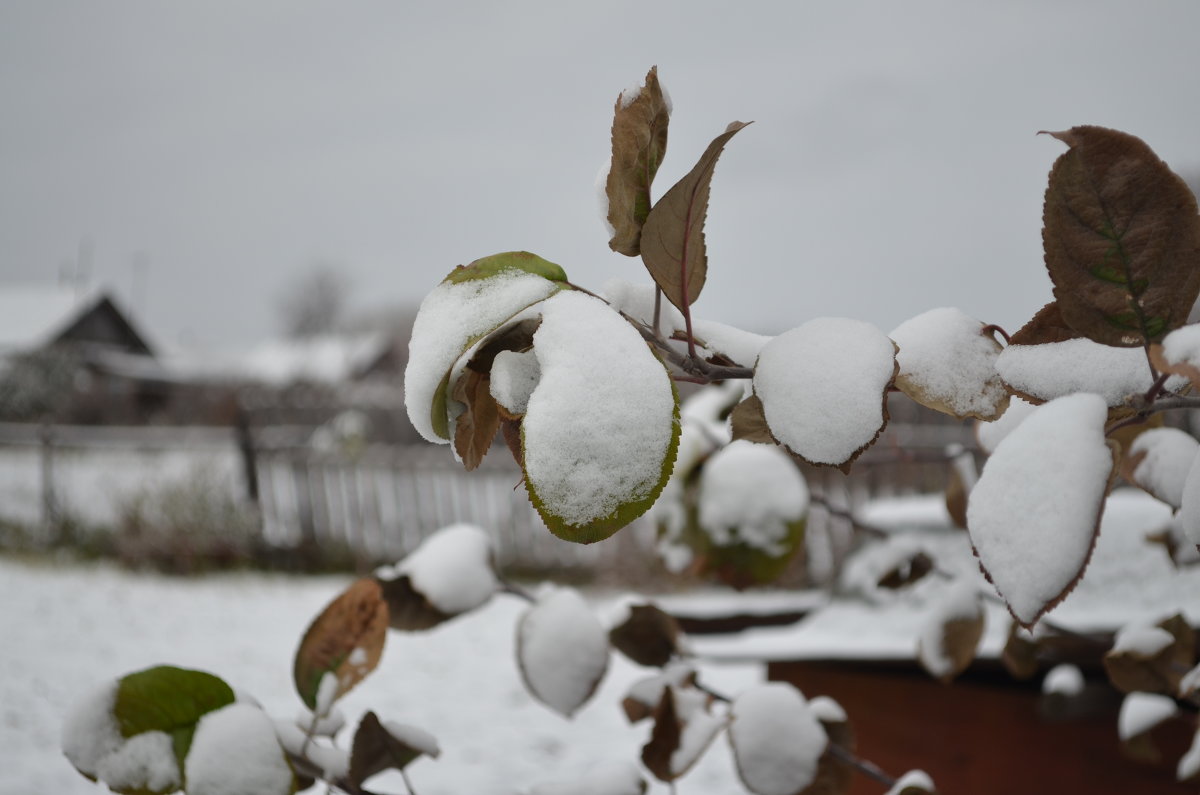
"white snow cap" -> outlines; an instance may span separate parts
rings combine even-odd
[[[996,368],[1004,382],[1022,393],[1046,400],[1081,392],[1100,394],[1109,406],[1119,405],[1131,394],[1147,392],[1154,379],[1142,348],[1121,348],[1104,345],[1085,338],[1033,345],[1009,345],[996,360]],[[1180,386],[1185,381],[1174,377],[1168,383],[1168,389]]]
[[[1041,406],[997,446],[972,492],[968,507],[968,529],[977,557],[1016,618],[1026,625],[1030,625],[1078,579],[1091,551],[1112,465],[1112,456],[1103,436],[1108,405],[1097,395],[1079,394],[1060,398]]]
[[[974,583],[965,579],[959,579],[943,590],[925,618],[917,642],[917,655],[922,665],[931,675],[941,678],[954,674],[955,661],[947,656],[944,641],[944,630],[947,623],[953,621],[983,619],[984,614],[978,591]]]
[[[509,318],[531,305],[546,298],[561,288],[560,284],[540,276],[514,269],[483,279],[476,279],[455,283],[443,281],[429,293],[421,303],[413,328],[404,382],[405,402],[410,421],[421,435],[430,442],[449,443],[434,432],[430,409],[438,385],[462,354],[473,342],[504,324]]]
[[[761,349],[753,381],[755,392],[762,402],[764,414],[773,435],[795,453],[815,464],[841,465],[873,440],[884,424],[883,405],[885,391],[895,372],[895,347],[891,339],[869,323],[845,318],[818,318],[772,339]]]
[[[434,758],[440,756],[441,750],[438,742],[432,734],[421,728],[388,720],[381,722],[383,726],[394,738],[425,755]]]
[[[1161,627],[1139,621],[1124,626],[1117,632],[1111,652],[1116,653],[1126,652],[1148,658],[1154,656],[1174,643],[1175,639],[1171,633]]]
[[[994,417],[1009,397],[996,372],[996,360],[1002,348],[992,337],[982,333],[983,324],[955,308],[940,308],[927,311],[897,326],[889,335],[899,348],[897,358],[900,368],[900,377],[918,388],[928,398],[950,409],[957,416]]]
[[[835,700],[828,696],[817,696],[808,701],[808,705],[813,714],[822,722],[829,723],[842,723],[848,721],[848,716],[843,707]]]
[[[541,368],[541,380],[530,397],[522,426],[525,467],[529,485],[549,512],[571,525],[583,525],[612,515],[621,505],[648,497],[659,482],[674,428],[676,405],[671,381],[663,365],[649,350],[638,332],[603,302],[579,293],[563,292],[543,304],[543,322],[534,336],[534,350]]]
[[[523,414],[526,410],[529,397],[539,382],[541,373],[536,356],[533,350],[520,352],[512,351],[502,351],[494,358],[489,385],[490,392],[494,399],[511,414],[518,415]]]
[[[1083,692],[1085,685],[1083,674],[1077,666],[1069,664],[1059,664],[1046,673],[1042,683],[1042,693],[1047,694],[1057,694],[1069,697],[1074,697],[1079,695]]]
[[[772,682],[756,686],[740,694],[731,705],[732,721],[729,732],[739,775],[748,788],[759,795],[793,795],[811,784],[816,775],[819,759],[828,745],[827,735],[800,691],[788,684]]]
[[[1180,759],[1177,765],[1176,777],[1180,781],[1188,781],[1200,775],[1200,728],[1194,735],[1190,747]]]
[[[447,615],[456,615],[476,608],[487,602],[499,586],[491,561],[492,553],[491,540],[485,531],[475,525],[455,524],[441,529],[427,538],[410,554],[395,567],[395,574],[408,576],[414,588],[426,598],[434,608]]]
[[[568,588],[553,588],[539,598],[520,619],[517,629],[517,655],[522,675],[530,691],[547,706],[568,717],[586,702],[607,670],[609,658],[608,633],[576,590]]]
[[[1177,509],[1182,505],[1186,482],[1192,465],[1200,451],[1200,444],[1189,434],[1176,428],[1164,427],[1149,429],[1138,435],[1130,447],[1129,454],[1131,460],[1141,457],[1132,474],[1135,481],[1150,493]]]
[[[1125,695],[1118,717],[1118,731],[1121,741],[1127,741],[1134,737],[1152,730],[1154,727],[1177,714],[1179,710],[1175,701],[1168,696],[1152,693],[1135,692]]]
[[[1162,347],[1163,357],[1169,365],[1189,364],[1194,367],[1200,367],[1200,324],[1190,324],[1172,331],[1163,338]]]
[[[1019,397],[1013,397],[1010,401],[1009,406],[999,419],[989,422],[980,421],[976,423],[976,435],[982,449],[989,455],[994,452],[1001,441],[1032,413],[1036,405]]]
[[[900,795],[908,788],[915,788],[926,791],[931,793],[935,791],[935,786],[932,779],[928,774],[921,770],[913,770],[907,772],[898,779],[885,795]]]
[[[772,337],[748,331],[715,321],[700,319],[693,319],[693,334],[704,342],[705,351],[723,354],[741,366],[751,367],[754,365],[763,348]]]
[[[205,715],[199,722],[185,763],[188,795],[275,795],[286,795],[291,792],[293,775],[276,735],[275,724],[260,708],[244,703],[235,703]]]
[[[737,440],[712,455],[702,473],[699,504],[699,523],[718,546],[743,543],[777,558],[786,553],[787,525],[804,517],[808,509],[809,493],[803,476],[787,454],[776,446],[759,444],[744,440]]]
[[[677,717],[683,724],[678,746],[672,755],[669,763],[670,771],[676,776],[683,775],[696,763],[715,737],[728,723],[728,717],[708,712],[709,696],[693,688],[679,688],[671,687],[670,691]]]
[[[168,791],[182,784],[177,760],[174,753],[172,736],[160,731],[149,731],[128,738],[118,750],[101,759],[97,768],[97,777],[112,789],[147,789],[153,791]]]
[[[648,327],[652,327],[654,314],[655,296],[658,288],[652,283],[636,283],[621,279],[611,279],[604,284],[601,294],[609,303],[612,308],[642,322]],[[680,311],[664,297],[660,303],[660,327],[668,337],[676,330],[685,328],[684,319]]]

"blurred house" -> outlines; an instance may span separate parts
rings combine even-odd
[[[162,409],[167,404],[173,379],[160,362],[150,341],[107,291],[100,289],[79,294],[76,290],[55,285],[0,285],[0,419],[22,421],[51,419],[79,423],[138,422]]]

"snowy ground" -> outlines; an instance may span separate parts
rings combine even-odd
[[[350,581],[346,578],[293,578],[246,574],[184,580],[132,574],[108,568],[59,568],[0,560],[0,795],[97,793],[108,791],[78,775],[59,751],[60,721],[77,698],[98,682],[163,662],[210,671],[258,699],[274,717],[290,717],[301,709],[290,678],[292,654],[311,618]],[[645,671],[615,655],[597,696],[570,722],[531,700],[519,679],[512,652],[514,624],[524,604],[511,597],[498,595],[485,609],[419,635],[390,634],[380,669],[341,703],[350,722],[370,708],[386,718],[421,726],[436,735],[444,752],[439,759],[414,762],[409,774],[421,795],[519,793],[542,780],[580,773],[608,760],[636,760],[649,730],[645,724],[629,727],[618,705],[625,689]],[[735,777],[728,745],[721,740],[679,784],[681,794],[700,795],[743,791]],[[732,693],[761,678],[761,666],[706,667],[712,685]],[[401,784],[380,779],[379,791],[403,792]],[[654,782],[650,793],[668,791]]]

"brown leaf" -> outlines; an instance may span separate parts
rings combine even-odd
[[[481,343],[467,364],[467,368],[481,374],[490,374],[494,360],[499,353],[505,351],[523,352],[533,347],[533,336],[540,326],[543,319],[539,316],[524,319],[493,333]]]
[[[847,795],[858,771],[851,763],[827,749],[818,760],[817,772],[812,783],[803,791],[803,795]],[[852,728],[848,721],[833,722],[821,719],[821,725],[829,739],[830,744],[838,746],[852,753],[856,747],[856,738]]]
[[[948,682],[968,667],[974,659],[976,650],[984,629],[984,616],[982,612],[971,618],[950,619],[943,627],[942,644],[944,654],[952,663],[952,672],[942,676],[942,681]]]
[[[917,551],[882,574],[877,581],[877,585],[882,588],[894,590],[908,586],[922,579],[933,570],[933,561],[927,554],[921,551]]]
[[[360,579],[330,603],[308,628],[295,655],[293,675],[298,694],[310,709],[316,709],[318,692],[322,678],[329,672],[338,680],[334,701],[350,690],[376,667],[382,654],[389,618],[388,609],[378,582],[372,579]]]
[[[678,621],[674,617],[651,604],[631,605],[629,617],[621,624],[610,631],[609,636],[610,643],[627,657],[640,665],[661,667],[669,663],[678,650],[677,643],[680,632]]]
[[[1184,181],[1172,172],[1143,141],[1126,133],[1095,126],[1081,126],[1050,134],[1071,147],[1053,165],[1045,197],[1043,237],[1045,260],[1064,322],[1088,338],[1105,345],[1128,347],[1158,341],[1168,332],[1184,324],[1200,290],[1200,219],[1195,198]]]
[[[1180,680],[1195,663],[1195,633],[1181,614],[1177,614],[1156,624],[1174,637],[1174,641],[1153,655],[1147,655],[1134,650],[1110,651],[1104,656],[1103,663],[1110,680],[1117,689],[1127,693],[1138,691],[1154,693],[1162,693],[1173,696],[1178,692]]]
[[[1038,656],[1038,644],[1029,633],[1023,630],[1017,622],[1011,622],[1007,640],[1003,650],[1001,659],[1006,669],[1013,678],[1020,680],[1026,680],[1031,678],[1039,671]]]
[[[1009,345],[1032,345],[1059,342],[1080,338],[1082,334],[1068,326],[1064,320],[1058,302],[1050,302],[1035,314],[1035,316],[1010,337]]]
[[[611,136],[612,156],[605,188],[608,204],[607,220],[615,230],[608,247],[629,257],[639,255],[642,228],[651,209],[650,186],[666,152],[670,110],[658,80],[656,67],[650,67],[644,85],[632,101],[627,101],[623,93],[615,104]]]
[[[464,404],[466,408],[455,422],[454,447],[468,472],[478,467],[491,445],[500,427],[501,420],[497,403],[490,393],[490,377],[469,368],[456,381],[452,395],[454,399]]]
[[[501,411],[502,417],[500,425],[503,440],[513,457],[515,462],[524,470],[524,457],[521,442],[521,420],[503,417],[504,412]]]
[[[359,787],[372,776],[389,769],[401,770],[413,761],[423,755],[425,751],[414,747],[393,735],[380,721],[374,711],[368,711],[363,717],[354,736],[350,758],[349,780]],[[437,752],[429,754],[435,757],[439,755]]]
[[[965,529],[967,525],[966,519],[969,491],[961,473],[957,467],[951,466],[948,472],[948,482],[944,497],[945,504],[950,517],[955,527]]]
[[[671,767],[671,758],[680,745],[682,736],[683,726],[676,713],[673,689],[666,686],[654,714],[654,725],[649,740],[642,750],[641,759],[646,768],[659,780],[669,782],[677,778]]]
[[[745,439],[752,442],[764,444],[776,444],[775,438],[771,434],[764,415],[761,401],[757,396],[751,395],[733,408],[730,419],[732,424],[732,440]]]
[[[728,141],[750,123],[732,122],[725,131],[714,139],[691,171],[670,189],[651,209],[642,230],[641,255],[648,270],[665,295],[675,306],[684,312],[698,297],[705,282],[707,267],[706,249],[703,229],[706,217],[711,180],[718,159]]]
[[[432,628],[453,617],[436,609],[426,597],[413,588],[409,575],[401,575],[393,579],[376,579],[381,588],[381,593],[388,607],[389,625],[392,629],[403,631],[417,631]]]

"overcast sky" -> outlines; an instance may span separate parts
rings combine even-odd
[[[655,63],[675,105],[668,154],[655,186],[661,195],[732,119],[757,122],[732,140],[715,174],[708,226],[710,272],[696,314],[764,332],[781,331],[818,315],[851,315],[888,329],[925,309],[951,304],[982,320],[1016,328],[1051,297],[1040,250],[1040,213],[1046,173],[1063,144],[1035,132],[1087,123],[1116,127],[1141,136],[1176,169],[1200,166],[1200,3],[1193,1],[822,2],[442,2],[69,2],[7,0],[0,7],[0,282],[53,280],[85,250],[92,283],[107,284],[137,309],[151,336],[170,344],[228,345],[267,337],[279,329],[277,306],[287,284],[318,261],[336,262],[348,278],[355,307],[415,303],[455,265],[495,252],[525,248],[563,265],[573,281],[598,290],[608,278],[644,279],[640,261],[610,253],[596,209],[594,178],[607,158],[612,104]],[[136,289],[139,257],[146,277]]]

